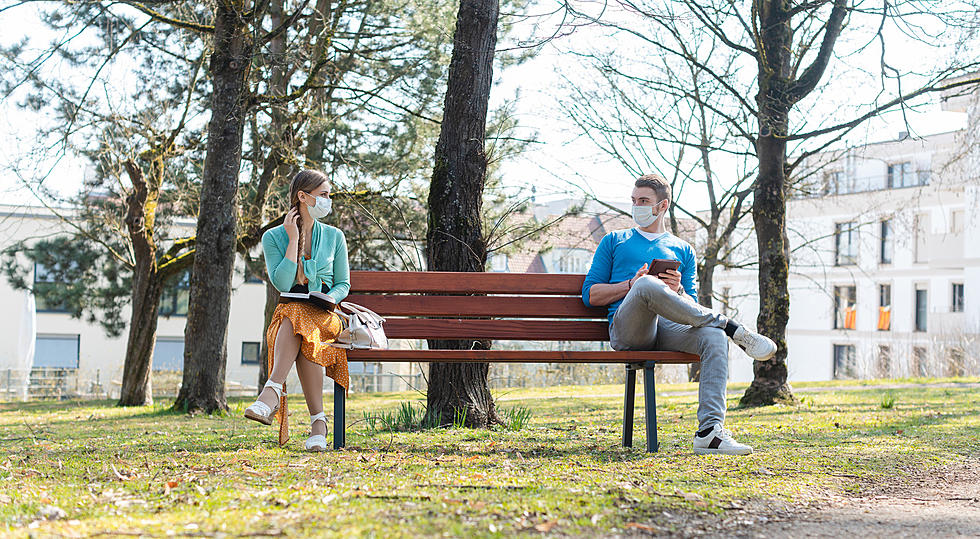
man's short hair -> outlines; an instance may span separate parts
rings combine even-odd
[[[660,175],[655,173],[651,173],[639,177],[635,182],[635,187],[645,187],[654,190],[659,199],[658,202],[666,199],[671,200],[671,187],[668,181]]]

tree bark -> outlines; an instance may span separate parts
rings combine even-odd
[[[786,235],[786,199],[787,169],[785,136],[788,132],[789,114],[793,102],[789,92],[791,86],[793,35],[789,3],[765,2],[759,16],[760,20],[759,89],[756,99],[759,110],[759,136],[756,143],[759,169],[752,210],[759,255],[758,283],[760,298],[760,309],[757,319],[758,331],[774,340],[778,348],[776,355],[766,362],[754,362],[754,379],[740,401],[740,406],[760,406],[783,402],[796,402],[787,380],[787,358],[786,330],[789,314],[788,277],[789,247]]]
[[[267,331],[265,331],[270,325],[274,312],[279,300],[279,291],[272,284],[268,278],[265,282],[266,297],[264,311],[263,336],[260,350],[258,378],[258,393],[261,393],[262,389],[268,378],[268,354],[269,344],[266,337]]]
[[[486,264],[486,246],[482,231],[481,211],[487,164],[484,141],[499,7],[497,0],[461,0],[457,20],[440,136],[437,145],[428,201],[427,264],[430,271],[456,271],[483,272]],[[488,386],[488,364],[450,364],[436,363],[431,365],[427,395],[427,421],[438,421],[440,425],[451,424],[465,411],[467,427],[485,427],[499,421]],[[429,340],[429,348],[489,348],[489,342]]]
[[[156,248],[153,238],[153,229],[157,195],[156,183],[149,186],[141,168],[133,160],[128,160],[124,164],[133,187],[126,199],[127,212],[125,220],[133,251],[133,264],[130,328],[124,362],[122,384],[118,406],[140,406],[152,404],[151,367],[157,329],[159,304],[162,291],[162,283],[156,267]]]
[[[214,44],[209,68],[213,84],[211,107],[212,115],[208,128],[207,152],[204,165],[200,209],[197,222],[196,252],[191,279],[188,319],[185,331],[185,357],[182,384],[174,407],[189,412],[202,411],[208,413],[227,409],[224,388],[227,353],[227,329],[230,307],[231,285],[235,256],[237,218],[236,197],[241,160],[243,129],[246,118],[247,92],[246,80],[254,47],[246,30],[245,7],[242,3],[225,0],[215,4]]]

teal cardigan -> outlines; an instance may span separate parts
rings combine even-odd
[[[323,292],[324,285],[329,288],[327,294],[338,303],[347,297],[350,289],[350,275],[346,240],[342,231],[335,227],[315,221],[312,229],[311,258],[302,262],[305,276],[309,279],[309,290]],[[289,242],[284,226],[280,225],[265,232],[262,241],[267,272],[275,288],[282,292],[289,291],[296,282],[297,263],[284,256]]]

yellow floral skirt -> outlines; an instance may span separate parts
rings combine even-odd
[[[283,319],[288,318],[292,324],[294,333],[302,338],[300,352],[304,358],[324,367],[326,376],[332,379],[346,390],[349,386],[349,379],[346,350],[330,346],[342,330],[341,318],[333,312],[328,313],[309,304],[300,302],[278,304],[267,331],[268,355],[268,373],[273,371],[275,352],[275,342]],[[280,403],[280,407],[277,416],[280,422],[279,443],[284,444],[288,439],[288,412],[284,396]]]

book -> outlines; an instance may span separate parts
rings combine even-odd
[[[309,292],[305,285],[296,285],[288,292],[284,292],[280,293],[280,303],[301,302],[308,302],[321,309],[328,311],[333,311],[336,305],[332,298],[325,293],[321,292]]]

